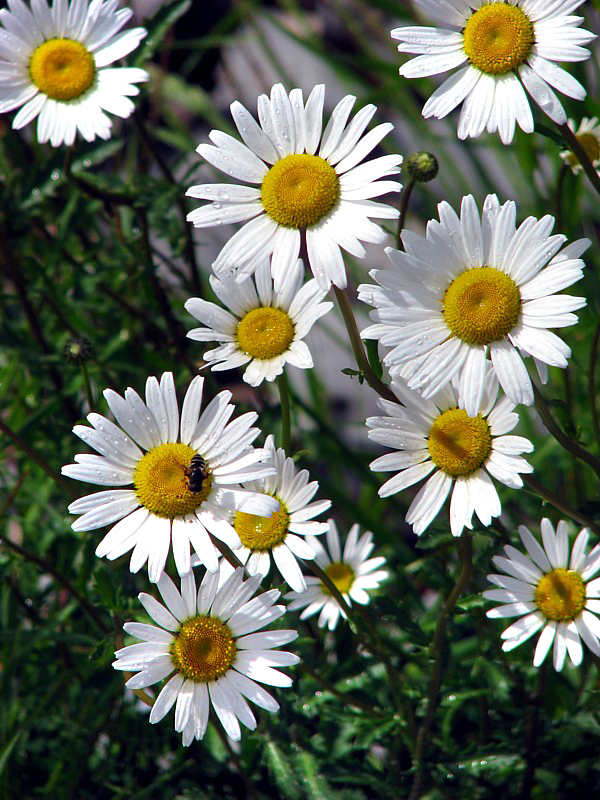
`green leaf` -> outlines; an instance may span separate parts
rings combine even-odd
[[[17,732],[4,748],[0,754],[0,775],[2,775],[5,770],[11,755],[21,735],[22,731],[17,731]]]
[[[278,788],[281,793],[281,797],[287,800],[302,800],[302,792],[298,778],[294,771],[288,758],[273,740],[269,739],[265,744],[264,753],[267,766]]]
[[[319,771],[319,761],[310,753],[306,751],[301,751],[295,755],[294,760],[297,769],[302,778],[305,788],[308,800],[331,800],[332,795],[332,791],[325,778]]]

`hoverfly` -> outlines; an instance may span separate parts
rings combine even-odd
[[[208,472],[204,459],[199,454],[195,454],[192,458],[190,463],[184,472],[187,479],[187,486],[190,492],[197,493],[202,490],[204,481],[208,477]]]

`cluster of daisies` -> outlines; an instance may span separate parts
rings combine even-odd
[[[71,503],[76,532],[109,527],[95,553],[112,560],[129,553],[132,573],[145,566],[163,601],[145,592],[138,597],[153,623],[128,622],[124,631],[140,641],[117,650],[114,668],[133,673],[126,686],[138,690],[163,681],[149,718],[156,723],[175,705],[175,726],[185,745],[205,734],[211,706],[230,738],[240,739],[240,723],[253,730],[257,721],[247,701],[272,712],[279,704],[262,686],[288,687],[292,680],[279,669],[297,664],[297,655],[279,648],[295,640],[297,631],[270,627],[286,613],[277,588],[259,593],[261,582],[273,569],[290,588],[288,608],[333,630],[345,612],[337,600],[363,604],[387,576],[384,557],[373,557],[373,536],[353,526],[342,545],[334,520],[318,521],[331,504],[315,498],[319,484],[269,437],[257,448],[256,412],[236,416],[229,391],[221,391],[203,406],[203,377],[192,380],[180,409],[172,373],[147,379],[144,399],[133,389],[104,392],[114,421],[95,413],[73,431],[96,453],[80,453],[62,474],[107,488]],[[532,468],[523,455],[534,450],[530,440],[511,433],[518,423],[517,404],[532,405],[535,392],[527,364],[532,362],[544,383],[550,366],[566,367],[571,350],[551,329],[572,326],[586,299],[559,293],[581,279],[587,239],[568,244],[550,216],[517,223],[517,206],[489,194],[480,211],[472,196],[463,198],[459,214],[445,201],[423,236],[404,230],[401,249],[386,248],[390,268],[370,272],[374,283],[359,286],[359,299],[371,307],[372,324],[361,335],[379,342],[391,397],[378,400],[383,415],[366,420],[371,440],[392,450],[371,462],[373,471],[394,473],[378,492],[383,498],[423,481],[405,517],[417,535],[425,532],[449,497],[449,526],[455,537],[472,528],[474,513],[484,527],[502,512],[494,481],[518,489]],[[366,243],[383,244],[389,235],[379,221],[396,220],[399,210],[376,198],[402,190],[397,177],[402,159],[397,153],[368,158],[393,126],[384,122],[368,129],[377,109],[370,104],[353,113],[356,97],[344,96],[324,124],[325,86],[317,85],[309,94],[277,84],[257,102],[257,118],[237,101],[230,108],[240,138],[215,130],[197,153],[230,180],[194,185],[187,195],[206,202],[187,217],[197,229],[244,222],[215,258],[210,284],[219,303],[191,297],[184,307],[201,325],[187,334],[194,341],[218,343],[202,357],[212,371],[244,368],[243,379],[254,387],[279,377],[287,365],[308,369],[314,364],[304,337],[333,304],[325,299],[332,286],[338,294],[347,284],[344,254],[364,259]],[[584,87],[553,62],[585,60],[593,35],[579,27],[583,18],[569,15],[582,0],[417,0],[417,5],[450,28],[412,27],[392,31],[401,51],[418,55],[400,69],[405,77],[423,77],[460,67],[426,102],[424,116],[443,117],[463,101],[458,130],[459,138],[497,131],[510,144],[516,123],[527,133],[534,127],[526,91],[559,126],[568,122],[554,89],[581,100]],[[0,14],[0,112],[16,111],[12,127],[20,129],[37,117],[37,138],[56,147],[111,136],[110,114],[128,118],[145,70],[111,65],[134,50],[145,36],[145,29],[121,30],[132,14],[113,0],[10,0]],[[525,527],[519,530],[527,555],[508,545],[484,597],[503,603],[488,616],[520,618],[502,634],[507,651],[541,630],[533,660],[538,666],[554,644],[554,668],[582,661],[582,642],[600,656],[600,546],[587,553],[588,531],[580,532],[570,553],[566,525],[541,521],[542,545]],[[598,120],[568,124],[593,163],[600,163]],[[165,571],[171,557],[180,578],[178,587]],[[565,152],[565,165],[581,169],[575,155]],[[304,562],[315,562],[315,577],[303,574]],[[306,281],[302,252],[314,277]]]

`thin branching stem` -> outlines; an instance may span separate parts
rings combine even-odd
[[[461,566],[460,572],[452,589],[441,609],[438,618],[431,645],[431,652],[434,663],[432,675],[430,680],[425,713],[417,734],[414,757],[415,774],[408,800],[418,800],[421,794],[428,744],[437,706],[442,677],[443,661],[442,649],[448,623],[451,615],[472,574],[472,544],[469,532],[463,532],[457,543]]]
[[[596,378],[598,358],[598,351],[600,343],[600,321],[598,321],[595,329],[590,352],[588,376],[588,400],[591,416],[593,433],[599,448],[600,446],[600,420],[598,410],[596,391]]]
[[[290,395],[287,377],[284,371],[281,375],[277,376],[277,383],[280,401],[281,425],[281,446],[288,456],[290,452],[291,430],[291,414]]]
[[[564,433],[552,415],[540,391],[534,384],[533,387],[536,408],[545,426],[563,448],[570,452],[577,458],[588,464],[600,479],[600,461],[594,456],[586,450],[577,442],[573,440]]]
[[[398,400],[390,388],[385,385],[374,373],[369,363],[362,341],[350,302],[346,291],[335,286],[333,286],[338,304],[346,325],[355,359],[358,366],[368,384],[382,397],[398,404]]]
[[[563,137],[569,150],[574,153],[597,193],[600,194],[600,178],[595,167],[577,138],[573,131],[569,127],[567,123],[561,125],[556,124]]]
[[[410,178],[402,191],[399,207],[399,214],[396,238],[396,245],[398,250],[404,250],[401,235],[404,228],[406,216],[411,195],[416,182],[413,178]]]
[[[537,494],[545,501],[552,505],[563,514],[567,515],[574,520],[600,534],[600,525],[593,520],[579,512],[579,511],[557,497],[555,493],[547,489],[531,475],[522,475],[524,483],[531,491]]]

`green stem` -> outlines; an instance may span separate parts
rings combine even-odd
[[[370,716],[377,719],[388,719],[390,715],[372,707],[348,694],[339,690],[325,678],[322,674],[318,673],[308,666],[305,662],[301,662],[301,666],[302,670],[316,681],[320,686],[347,705],[357,709]]]
[[[85,390],[86,398],[88,406],[90,412],[92,412],[94,407],[94,400],[88,371],[86,365],[82,363],[81,367]]]
[[[0,542],[25,560],[36,565],[43,571],[52,576],[82,607],[103,633],[108,633],[109,629],[91,604],[83,597],[66,577],[59,572],[51,563],[37,555],[30,552],[0,532]],[[26,471],[20,478],[0,507],[0,519],[4,516],[14,501],[28,473]]]
[[[30,460],[38,465],[56,484],[61,490],[67,493],[71,496],[76,496],[69,482],[63,476],[50,466],[40,454],[38,450],[29,445],[19,434],[14,431],[0,418],[0,432],[4,433]]]
[[[291,413],[289,388],[286,376],[284,372],[277,377],[277,384],[279,392],[280,402],[281,424],[281,446],[287,455],[290,451],[291,429]]]
[[[193,228],[187,221],[187,209],[184,195],[168,164],[163,157],[154,140],[146,128],[143,119],[138,113],[134,113],[134,120],[138,128],[143,142],[156,161],[161,171],[168,182],[182,192],[177,194],[176,202],[184,228],[186,258],[189,264],[191,275],[191,287],[197,294],[202,294],[202,286],[192,233]]]
[[[434,662],[434,667],[430,682],[427,699],[426,711],[418,731],[414,754],[415,775],[408,800],[416,800],[420,797],[424,771],[426,754],[436,710],[441,681],[443,664],[442,653],[442,648],[448,622],[457,602],[472,574],[472,541],[468,532],[464,532],[457,542],[458,551],[461,562],[461,569],[454,585],[439,614],[431,646],[431,652]]]
[[[551,504],[563,514],[568,516],[597,533],[600,533],[600,525],[584,515],[566,503],[558,499],[554,493],[547,489],[534,478],[530,475],[523,475],[522,477],[525,485],[532,491],[539,495],[545,501]]]
[[[576,136],[566,123],[561,125],[556,124],[563,137],[569,150],[576,156],[579,162],[598,194],[600,194],[600,178],[592,162],[589,158],[583,147],[578,140]]]
[[[598,350],[600,342],[600,320],[596,326],[591,347],[589,363],[588,390],[588,401],[590,408],[593,432],[597,443],[600,447],[600,421],[598,411],[596,392],[596,378],[598,354]]]
[[[357,365],[363,374],[366,381],[380,396],[395,403],[399,402],[393,392],[376,376],[371,367],[365,352],[360,334],[347,293],[334,285],[334,292],[348,332],[352,348]]]
[[[540,391],[534,383],[533,388],[536,408],[544,424],[561,446],[575,456],[589,465],[600,479],[600,462],[594,456],[565,434],[554,419]]]
[[[563,164],[559,173],[556,191],[556,207],[555,211],[556,223],[556,228],[559,232],[562,230],[563,218],[563,193],[565,180],[570,168],[567,164]]]
[[[416,182],[413,178],[410,178],[403,190],[399,207],[399,215],[396,239],[397,250],[404,250],[402,243],[401,234],[404,227],[405,219],[408,208],[410,197]]]

